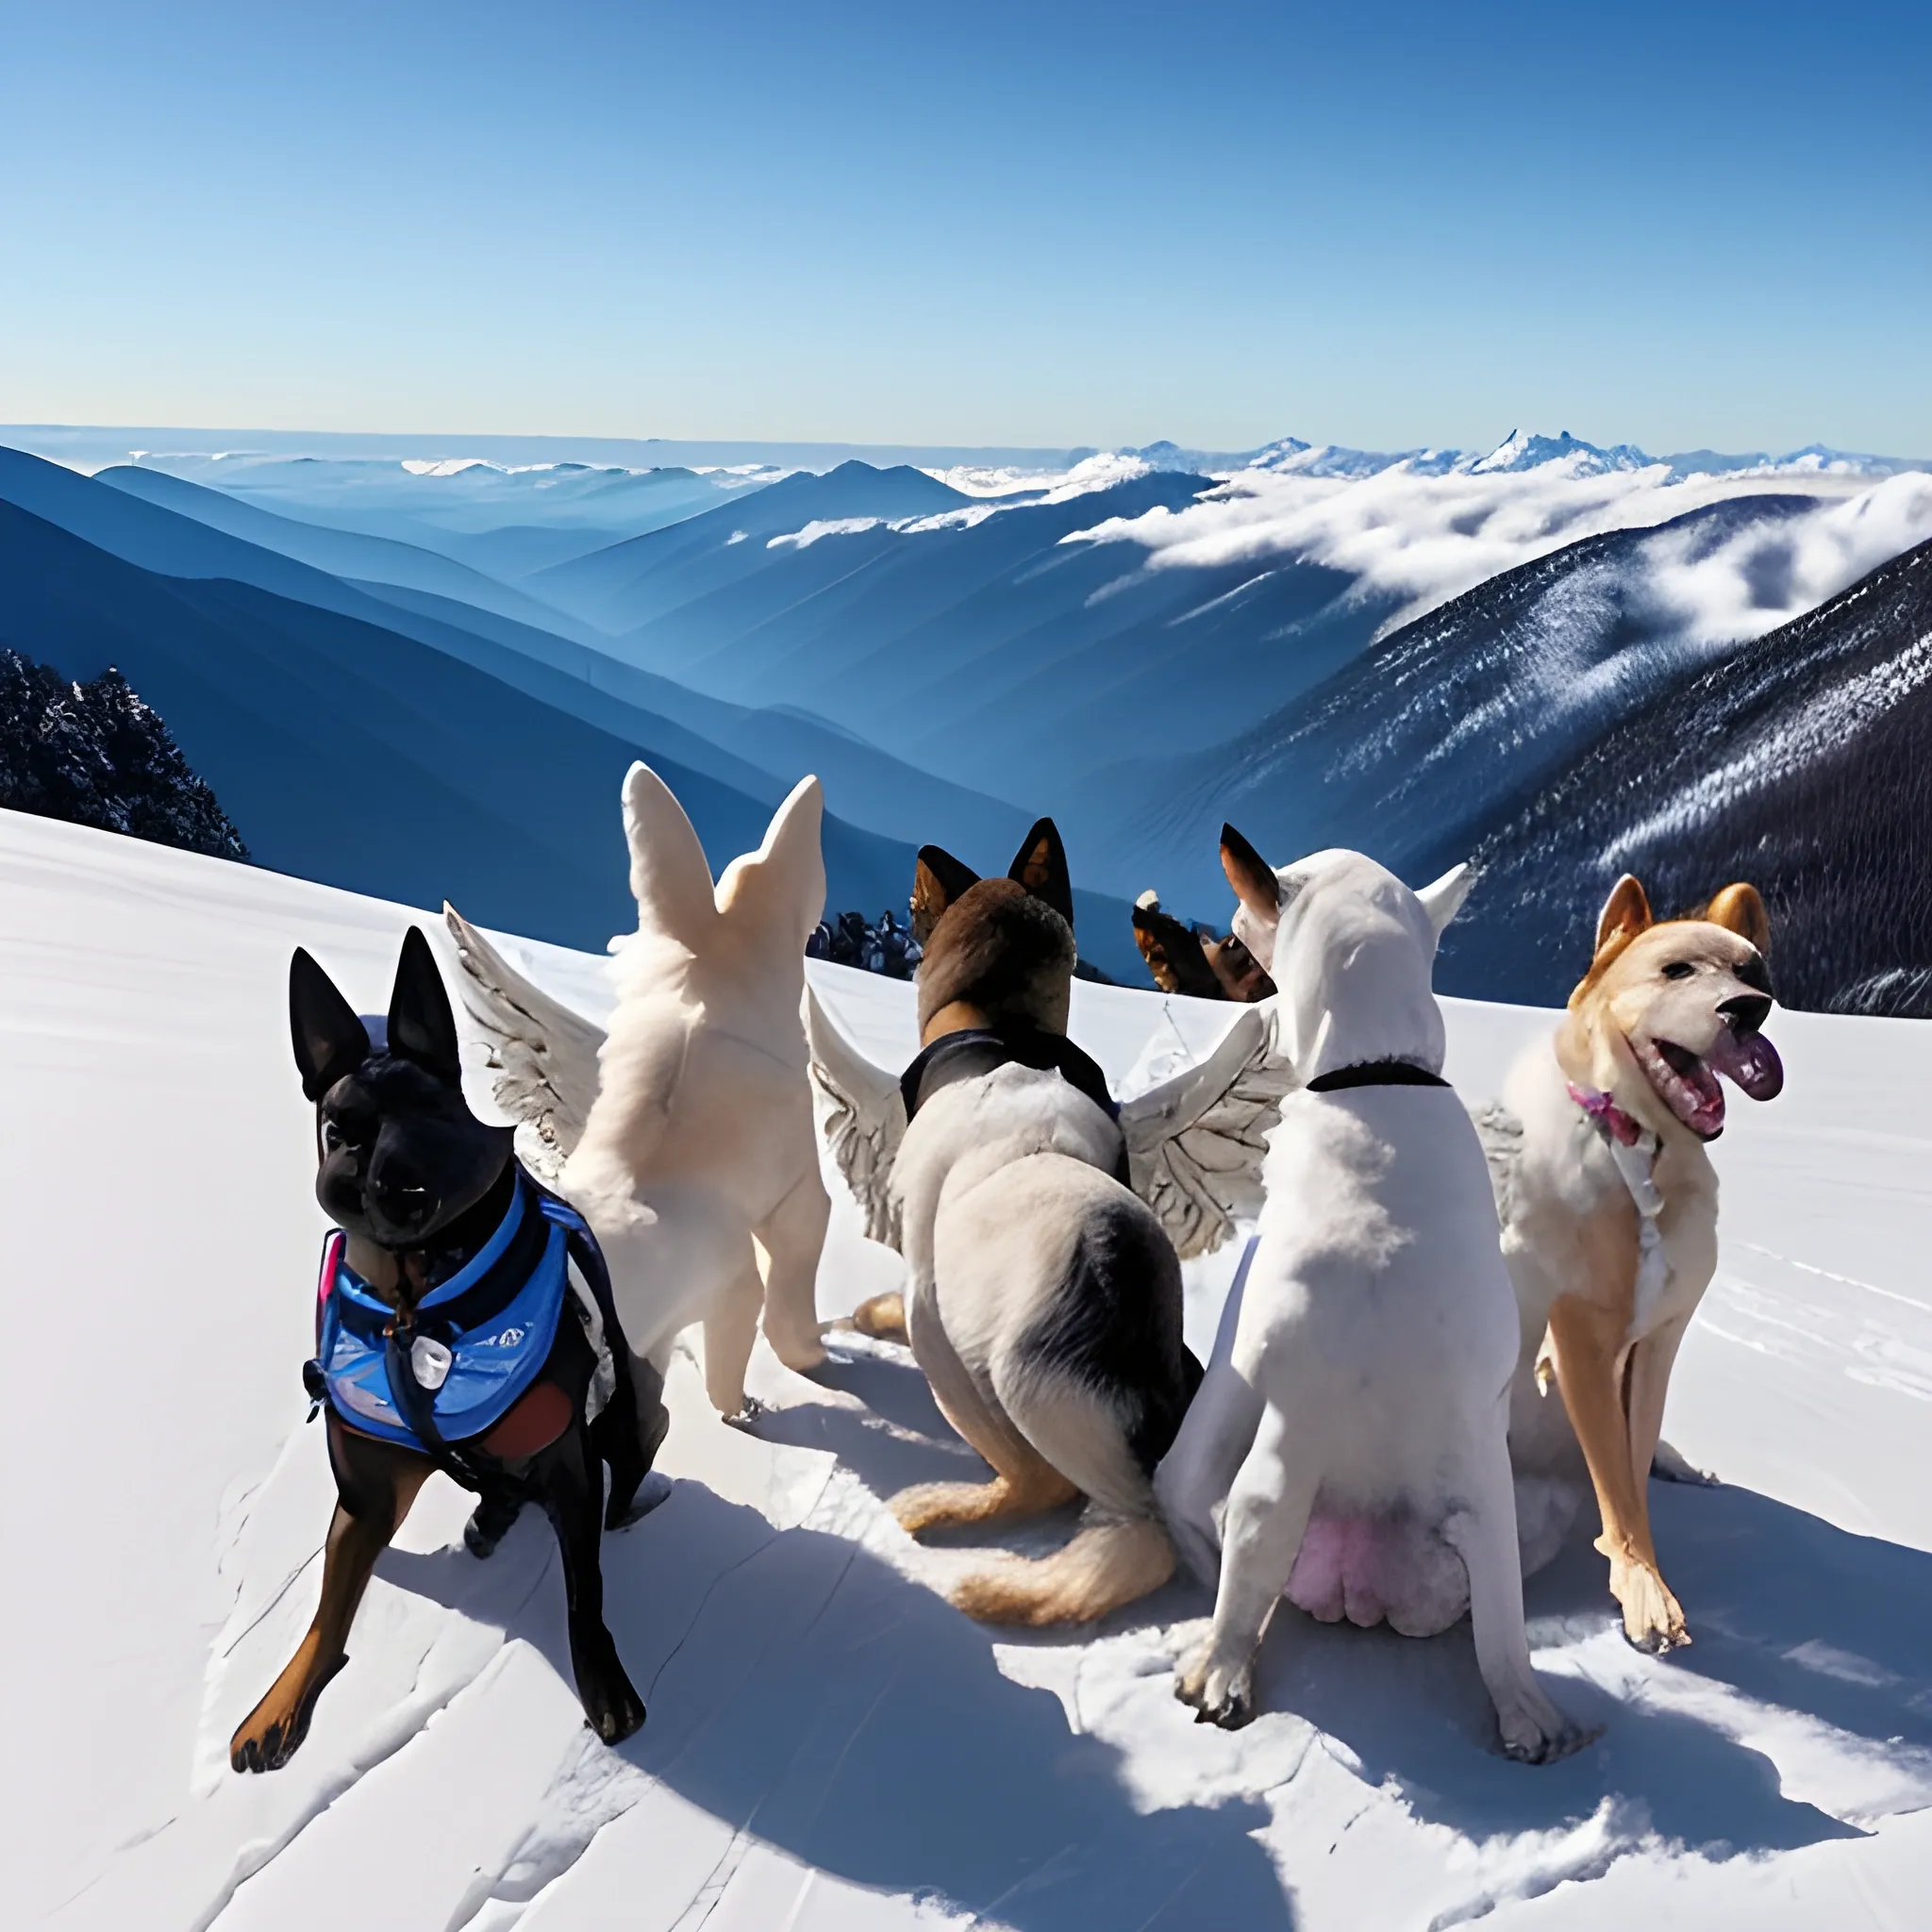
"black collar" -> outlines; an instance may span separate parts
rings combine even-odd
[[[943,1035],[922,1050],[902,1074],[900,1090],[908,1124],[923,1104],[943,1087],[989,1074],[1000,1066],[1016,1063],[1042,1071],[1054,1071],[1116,1121],[1120,1112],[1099,1066],[1066,1036],[1045,1031],[1025,1021],[1008,1020],[993,1027],[964,1029]]]
[[[1442,1088],[1451,1084],[1439,1074],[1407,1061],[1390,1059],[1378,1061],[1362,1062],[1332,1070],[1306,1082],[1306,1091],[1327,1092],[1372,1086],[1414,1086]]]

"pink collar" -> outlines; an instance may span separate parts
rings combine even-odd
[[[1573,1082],[1567,1082],[1569,1095],[1600,1131],[1626,1146],[1636,1146],[1647,1132],[1636,1119],[1616,1105],[1609,1095],[1582,1089]]]

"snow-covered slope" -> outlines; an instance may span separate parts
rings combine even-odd
[[[1657,526],[1606,529],[1503,571],[1375,641],[1321,684],[1228,741],[1189,757],[1161,760],[1143,746],[1089,786],[1100,818],[1096,874],[1120,892],[1154,886],[1170,897],[1212,908],[1224,896],[1215,854],[1220,824],[1231,820],[1265,850],[1287,856],[1334,843],[1363,844],[1406,875],[1423,878],[1459,859],[1547,784],[1563,781],[1565,821],[1593,851],[1613,837],[1619,790],[1599,772],[1583,787],[1568,777],[1586,754],[1646,718],[1624,760],[1635,783],[1646,753],[1660,778],[1674,758],[1696,758],[1723,736],[1713,721],[1686,729],[1660,708],[1701,673],[1720,688],[1773,642],[1764,633],[1859,591],[1849,588],[1932,534],[1932,477],[1916,474],[1886,479],[1843,501],[1794,493],[1745,493],[1701,505]],[[1435,555],[1434,565],[1408,559],[1402,546],[1357,559],[1369,573],[1407,573],[1411,586],[1481,537],[1441,522],[1446,501],[1412,527],[1413,547]],[[1457,982],[1499,995],[1557,997],[1568,983],[1547,975]],[[1822,662],[1803,700],[1822,704],[1840,673]],[[1578,884],[1579,898],[1597,905],[1614,871]],[[1556,945],[1579,909],[1565,900]]]
[[[820,1383],[756,1365],[771,1410],[753,1438],[711,1420],[687,1365],[674,1375],[669,1501],[605,1546],[612,1626],[652,1714],[617,1754],[589,1742],[568,1684],[558,1582],[546,1531],[524,1523],[487,1566],[459,1549],[462,1499],[436,1478],[378,1573],[339,1678],[290,1769],[250,1780],[226,1771],[223,1745],[308,1617],[330,1483],[299,1386],[317,1238],[310,1125],[286,1059],[286,956],[305,943],[364,1006],[384,997],[408,908],[55,824],[0,816],[0,1021],[8,1040],[6,1460],[8,1922],[66,1927],[690,1928],[841,1932],[953,1924],[1050,1931],[1429,1927],[1493,1910],[1504,1926],[1912,1924],[1932,1874],[1932,1311],[1920,1276],[1932,1155],[1918,1096],[1932,1070],[1932,1033],[1903,1022],[1778,1019],[1787,1096],[1740,1114],[1717,1154],[1726,1188],[1724,1262],[1674,1387],[1669,1433],[1727,1487],[1655,1491],[1662,1546],[1699,1641],[1670,1663],[1636,1657],[1614,1633],[1596,1557],[1574,1549],[1529,1591],[1537,1659],[1571,1709],[1607,1727],[1602,1741],[1559,1768],[1528,1771],[1493,1755],[1465,1628],[1424,1644],[1280,1616],[1263,1656],[1264,1717],[1236,1737],[1192,1725],[1167,1688],[1179,1630],[1207,1602],[1177,1585],[1086,1637],[1000,1638],[960,1619],[922,1582],[958,1557],[912,1550],[878,1501],[905,1480],[971,1467],[902,1356],[850,1341]],[[1080,986],[1074,1024],[1116,1077],[1211,1039],[1226,1009]],[[1452,1074],[1482,1093],[1547,1014],[1452,1005]],[[814,974],[858,1038],[889,1063],[908,1049],[909,989],[826,967]],[[893,1258],[857,1241],[843,1208],[820,1282],[828,1315],[891,1279]],[[525,964],[589,1012],[608,1005],[602,959],[516,943]],[[1210,1326],[1224,1261],[1195,1273],[1190,1326]]]
[[[1449,983],[1530,997],[1559,992],[1576,965],[1574,933],[1624,870],[1639,874],[1662,906],[1692,906],[1734,876],[1761,882],[1771,908],[1780,995],[1808,1009],[1925,1017],[1932,1012],[1932,902],[1925,873],[1932,824],[1932,541],[1893,558],[1830,602],[1691,675],[1664,681],[1594,742],[1507,804],[1472,851],[1480,878],[1457,945],[1444,956]]]

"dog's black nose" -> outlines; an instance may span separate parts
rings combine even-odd
[[[1722,1003],[1717,1009],[1737,1035],[1746,1037],[1757,1032],[1768,1018],[1773,1002],[1770,998],[1757,994],[1746,994],[1734,997]]]

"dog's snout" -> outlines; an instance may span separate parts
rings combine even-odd
[[[1722,1003],[1718,1008],[1719,1013],[1728,1024],[1735,1034],[1743,1037],[1757,1033],[1762,1026],[1769,1015],[1773,1002],[1769,997],[1756,993],[1736,996]]]
[[[431,1191],[414,1172],[391,1160],[383,1162],[369,1177],[366,1192],[371,1206],[392,1226],[406,1226],[426,1222],[436,1204]]]

